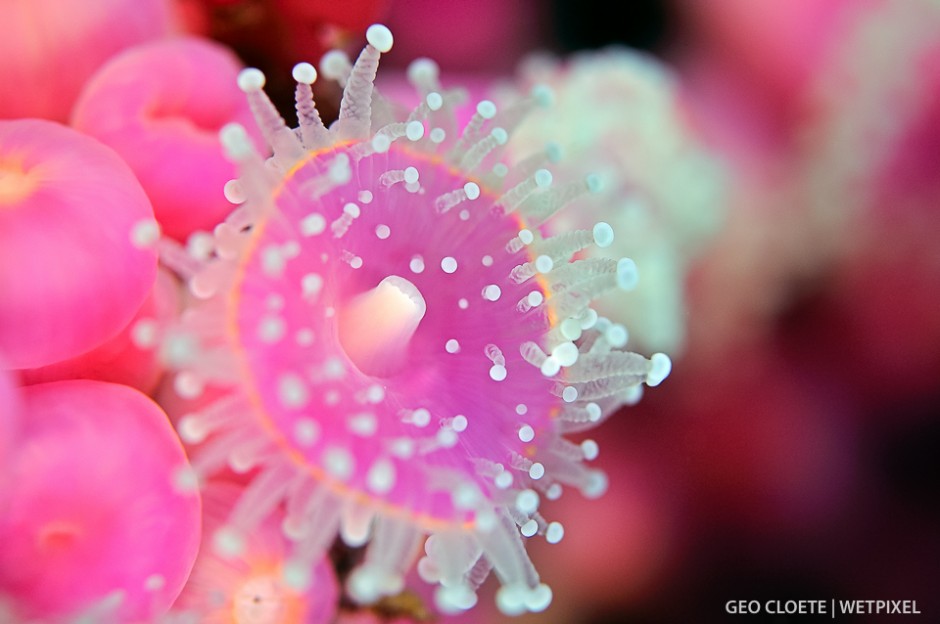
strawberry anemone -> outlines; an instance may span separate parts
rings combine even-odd
[[[669,374],[670,362],[663,353],[647,358],[624,350],[628,332],[590,309],[591,300],[607,291],[632,288],[638,279],[635,264],[627,258],[572,259],[584,248],[610,246],[614,234],[607,223],[544,237],[540,226],[569,202],[597,190],[594,178],[553,186],[553,148],[509,167],[499,157],[512,131],[528,111],[551,100],[544,88],[502,110],[484,99],[462,129],[454,120],[463,92],[442,89],[433,61],[416,60],[407,72],[421,99],[410,112],[382,98],[373,85],[380,56],[393,45],[389,29],[377,24],[367,31],[368,44],[354,63],[332,52],[320,67],[345,87],[338,120],[327,129],[315,108],[311,88],[318,72],[306,62],[295,67],[298,128],[289,128],[263,92],[264,75],[248,68],[238,78],[273,156],[259,155],[242,126],[229,125],[221,133],[223,145],[241,173],[224,191],[237,208],[210,234],[191,239],[187,249],[165,245],[162,259],[186,277],[194,301],[162,339],[164,356],[177,371],[174,385],[179,393],[195,397],[207,385],[227,387],[225,397],[180,419],[182,438],[202,445],[190,472],[180,474],[180,486],[193,486],[226,464],[255,474],[213,540],[218,552],[238,556],[254,528],[284,505],[283,531],[294,544],[283,578],[301,588],[310,582],[310,570],[339,534],[348,545],[367,545],[362,563],[348,576],[345,589],[352,600],[365,604],[398,592],[425,542],[418,568],[421,578],[439,584],[435,601],[446,613],[468,609],[476,603],[476,590],[492,569],[500,579],[497,606],[509,615],[546,609],[552,597],[526,554],[524,541],[537,535],[557,543],[565,529],[541,515],[541,501],[556,499],[568,485],[591,497],[604,493],[607,477],[584,463],[597,455],[596,442],[572,443],[563,434],[589,429]]]

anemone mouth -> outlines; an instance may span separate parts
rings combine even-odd
[[[84,533],[79,525],[73,522],[62,520],[48,522],[39,532],[37,536],[37,544],[42,552],[57,553],[66,552],[74,548],[81,539]]]
[[[10,159],[0,160],[0,208],[7,207],[15,207],[33,195],[40,183],[38,177],[34,171],[26,169],[21,162]]]
[[[232,599],[231,612],[233,624],[300,624],[302,620],[302,604],[299,596],[284,585],[281,576],[276,569],[266,573],[257,573],[246,579],[234,592]]]
[[[356,296],[342,305],[337,322],[338,339],[347,358],[365,375],[378,378],[386,378],[402,371],[407,363],[409,342],[416,331],[427,310],[427,304],[419,289],[410,281],[396,275],[389,275],[381,280],[375,287]]]

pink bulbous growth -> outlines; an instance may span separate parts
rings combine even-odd
[[[89,81],[76,104],[71,119],[73,127],[100,140],[118,152],[128,163],[152,201],[156,217],[164,233],[183,242],[195,229],[212,229],[231,209],[220,189],[235,175],[235,168],[222,157],[218,135],[219,129],[228,122],[246,123],[250,118],[250,111],[234,81],[241,65],[232,53],[218,44],[194,38],[180,38],[150,43],[127,50],[107,63]]]
[[[220,541],[213,538],[225,524],[228,512],[241,494],[241,486],[217,480],[203,489],[203,537],[200,552],[186,586],[174,606],[174,613],[198,617],[199,624],[228,624],[232,622],[256,624],[329,624],[335,617],[339,600],[339,586],[334,572],[327,559],[323,558],[312,567],[297,568],[290,565],[290,543],[281,531],[282,512],[270,516],[242,542]]]
[[[641,393],[641,384],[656,385],[669,373],[669,358],[659,353],[649,359],[623,351],[616,326],[589,308],[594,296],[635,283],[635,265],[628,259],[571,260],[577,252],[600,243],[590,229],[543,237],[538,228],[573,199],[589,194],[592,186],[584,179],[553,187],[545,153],[510,168],[500,157],[512,129],[540,100],[526,97],[500,111],[491,101],[480,101],[466,126],[458,127],[453,114],[460,94],[442,89],[432,66],[408,73],[422,100],[414,111],[402,113],[372,91],[380,54],[391,48],[391,32],[378,24],[367,31],[368,44],[354,65],[332,72],[345,87],[338,123],[325,129],[312,100],[313,66],[295,66],[299,128],[290,130],[265,96],[262,72],[246,69],[238,78],[273,155],[265,164],[240,126],[227,126],[221,136],[229,157],[239,165],[240,179],[226,186],[227,196],[242,204],[215,230],[214,255],[187,278],[196,301],[166,333],[163,349],[170,365],[193,384],[226,384],[232,389],[226,397],[180,420],[183,440],[206,443],[193,463],[198,477],[224,466],[259,470],[215,538],[237,544],[284,501],[284,533],[293,541],[292,566],[316,560],[339,534],[349,546],[369,543],[363,563],[352,572],[345,587],[352,600],[364,604],[400,592],[425,535],[430,533],[418,571],[426,581],[437,583],[436,602],[446,612],[462,611],[476,604],[476,589],[493,568],[502,582],[497,604],[506,613],[543,610],[552,598],[525,553],[524,540],[540,534],[555,543],[564,530],[538,513],[541,500],[560,497],[564,484],[596,497],[605,491],[606,476],[584,464],[585,452],[562,435],[591,427]]]
[[[14,609],[26,622],[83,614],[100,616],[92,621],[138,622],[162,615],[177,596],[193,564],[199,544],[200,498],[194,493],[177,491],[171,475],[188,465],[182,448],[160,407],[134,389],[104,382],[76,380],[30,386],[23,389],[25,414],[21,441],[13,458],[11,473],[13,480],[7,513],[0,517],[0,591],[13,599]]]
[[[37,117],[65,121],[83,85],[96,69],[115,53],[129,46],[166,35],[171,29],[171,4],[163,0],[90,0],[78,3],[67,0],[8,0],[0,4],[0,56],[4,61],[0,66],[0,118]]]
[[[147,394],[154,390],[163,372],[155,342],[157,327],[173,321],[179,313],[180,303],[179,281],[168,270],[160,269],[152,290],[132,320],[116,336],[83,355],[43,367],[19,371],[25,385],[70,379],[92,379],[131,386]]]
[[[37,120],[0,121],[0,293],[0,350],[12,368],[42,366],[84,353],[117,334],[127,324],[143,302],[153,284],[156,271],[156,253],[143,245],[140,239],[154,220],[150,203],[128,166],[110,149],[95,140],[56,123]]]

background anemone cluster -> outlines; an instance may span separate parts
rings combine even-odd
[[[629,3],[626,26],[601,2],[362,0],[340,3],[293,0],[11,0],[0,4],[0,353],[0,623],[45,622],[499,622],[494,582],[483,585],[478,606],[462,615],[442,615],[420,564],[404,578],[405,590],[363,607],[348,594],[350,573],[365,559],[355,518],[344,519],[342,540],[302,571],[290,567],[289,504],[255,519],[249,535],[230,534],[232,508],[258,475],[230,460],[195,490],[185,477],[204,472],[222,439],[195,435],[188,414],[227,414],[228,386],[187,374],[185,345],[167,339],[166,329],[192,323],[198,299],[183,281],[215,256],[227,232],[217,230],[243,189],[227,184],[240,173],[224,153],[219,130],[239,122],[258,148],[266,143],[237,78],[245,65],[263,69],[272,104],[291,120],[296,100],[290,68],[307,59],[321,70],[313,90],[323,121],[336,120],[350,61],[322,55],[333,47],[356,55],[370,23],[382,21],[395,32],[395,46],[383,58],[377,88],[404,115],[423,102],[405,78],[412,59],[428,56],[441,65],[440,92],[467,96],[456,112],[464,125],[484,98],[502,111],[533,94],[542,102],[514,127],[502,163],[524,172],[537,151],[559,187],[589,178],[599,183],[539,231],[544,237],[609,222],[616,232],[612,246],[579,250],[574,259],[633,257],[641,276],[635,290],[600,296],[595,309],[618,323],[631,351],[669,353],[675,368],[667,383],[587,434],[575,434],[572,449],[608,474],[608,492],[595,502],[571,492],[541,508],[565,533],[534,520],[527,552],[555,598],[546,612],[517,617],[522,622],[724,621],[728,599],[907,599],[927,614],[940,612],[940,509],[937,505],[940,383],[940,6],[935,0],[646,0]],[[358,207],[335,217],[340,229],[359,217]],[[409,82],[429,85],[418,65]]]

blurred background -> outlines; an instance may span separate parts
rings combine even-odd
[[[911,619],[930,622],[940,611],[940,199],[940,17],[936,3],[851,0],[631,0],[616,7],[595,0],[446,3],[398,0],[385,4],[388,23],[415,47],[399,46],[392,56],[404,63],[417,54],[434,57],[446,72],[511,73],[529,51],[541,49],[561,56],[620,45],[652,53],[675,74],[686,119],[707,148],[727,165],[729,179],[723,224],[684,273],[686,339],[666,383],[591,433],[602,445],[597,463],[610,472],[610,492],[598,502],[565,497],[551,510],[569,529],[558,546],[532,542],[533,558],[557,596],[550,610],[522,621],[604,623],[627,622],[806,621],[814,616],[727,615],[723,606],[730,599],[914,599],[924,615]],[[861,621],[893,621],[905,616],[866,616]],[[584,97],[583,115],[592,115],[592,99]]]
[[[625,182],[619,210],[643,202],[641,217],[655,220],[656,248],[638,246],[635,253],[667,258],[668,269],[638,261],[641,274],[664,275],[662,292],[649,293],[651,305],[624,308],[634,347],[646,354],[663,349],[673,357],[673,373],[662,385],[588,435],[601,444],[597,463],[610,474],[610,491],[596,502],[570,492],[546,512],[568,528],[557,546],[533,539],[529,551],[556,598],[548,612],[509,620],[494,612],[491,594],[459,621],[592,624],[642,622],[803,621],[813,616],[728,615],[727,600],[847,599],[916,600],[923,621],[940,621],[940,208],[940,3],[928,0],[628,0],[616,5],[596,0],[347,0],[338,4],[311,0],[176,0],[178,29],[214,38],[266,73],[273,98],[286,109],[293,103],[289,67],[301,60],[315,61],[331,46],[360,49],[367,25],[382,20],[396,35],[380,75],[400,74],[416,56],[435,58],[446,84],[549,81],[575,122],[566,132],[577,138],[579,120],[612,119],[610,133],[618,143],[609,148],[645,172]],[[594,74],[589,58],[612,45],[642,52]],[[673,176],[673,169],[693,158],[710,164],[695,182]],[[330,86],[321,80],[315,88],[329,118]],[[670,112],[664,126],[650,126],[664,105]],[[866,623],[899,618],[857,617]]]

